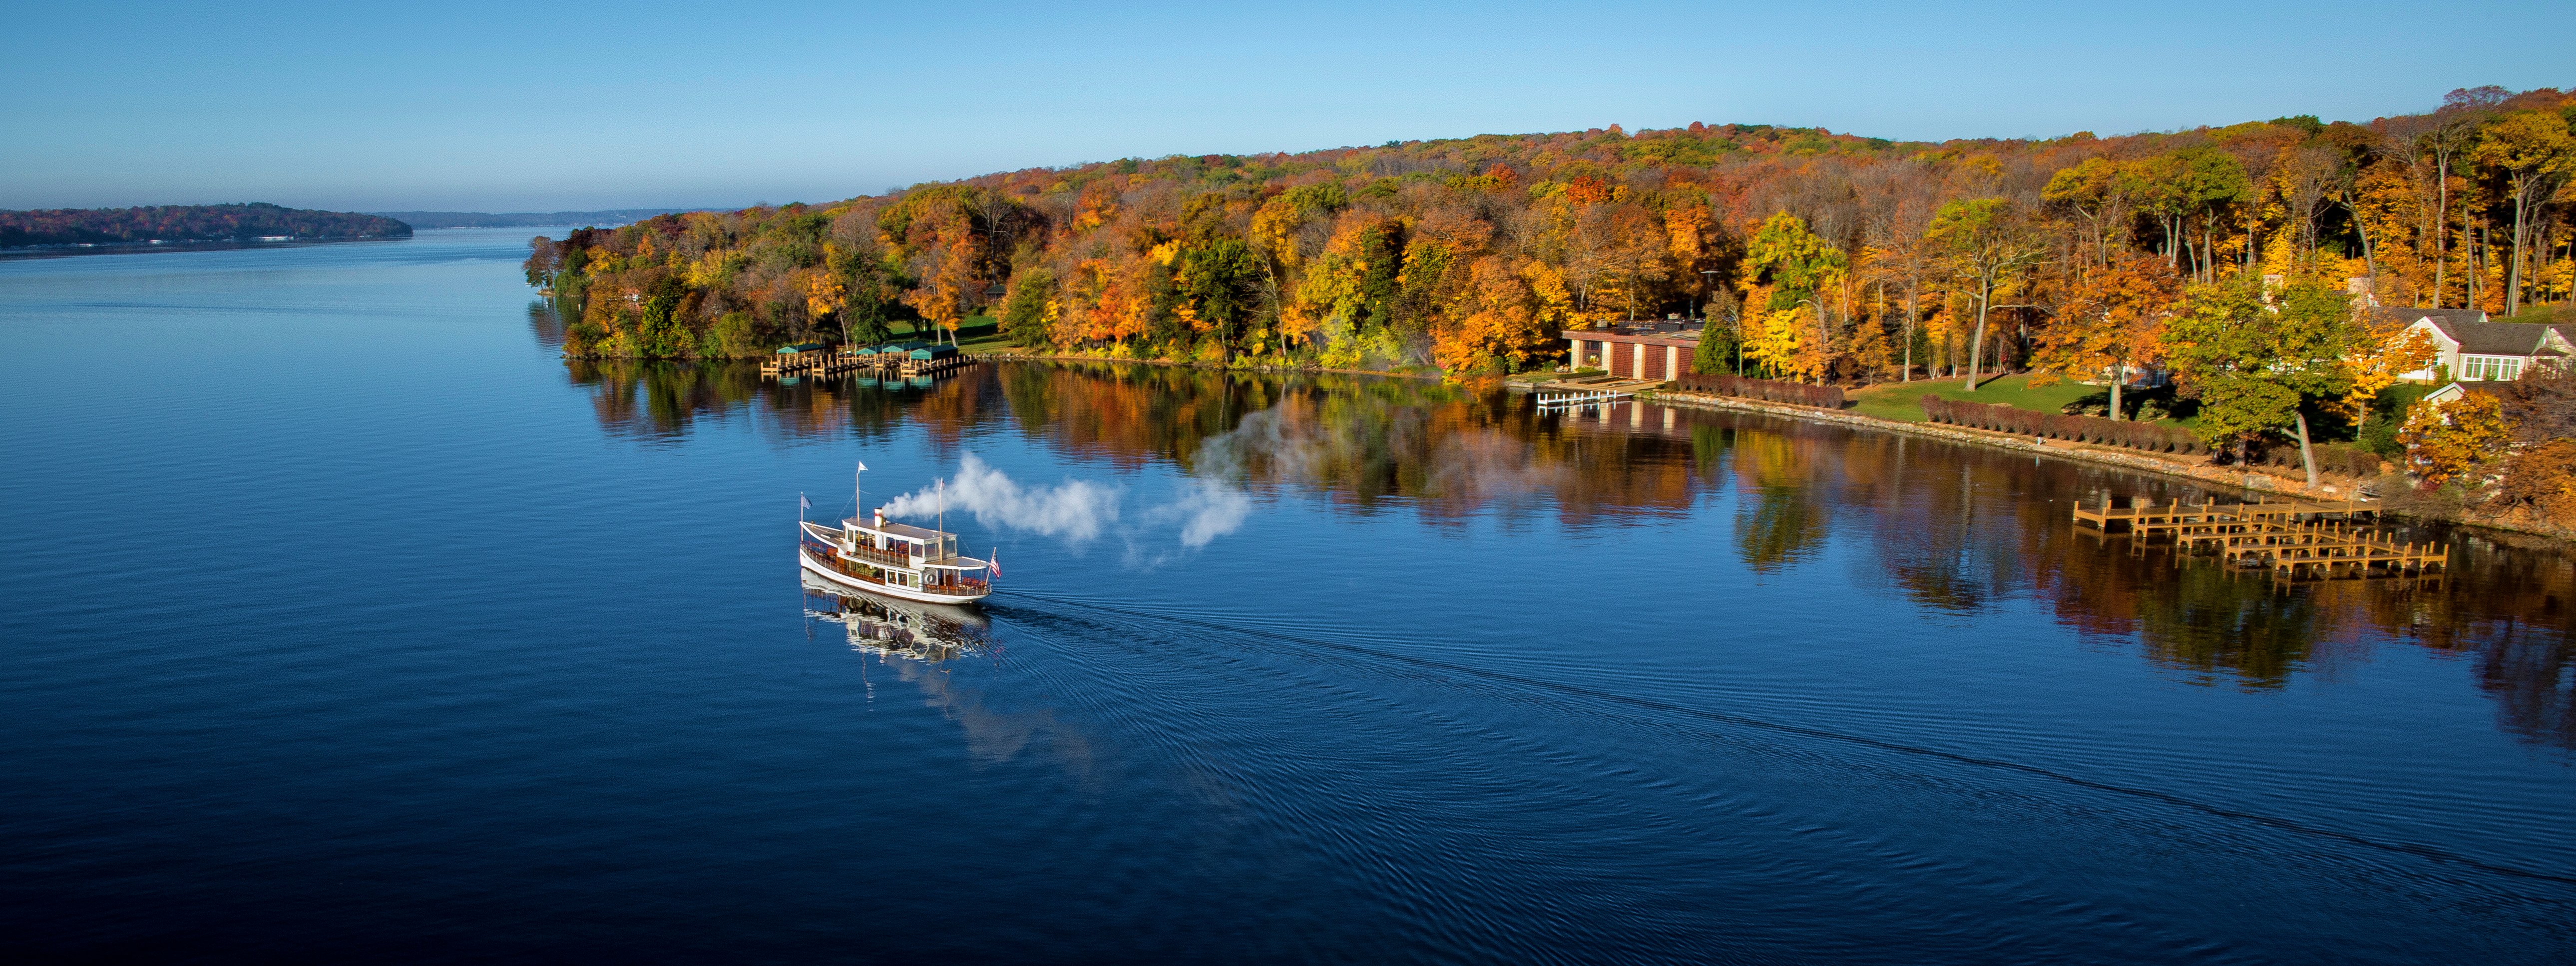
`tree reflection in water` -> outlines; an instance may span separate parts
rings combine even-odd
[[[2071,500],[2199,498],[2202,492],[2183,483],[1897,435],[1735,414],[1616,407],[1609,414],[1537,414],[1524,398],[1424,381],[1325,375],[1245,374],[1102,363],[981,365],[927,387],[846,379],[788,385],[762,382],[751,364],[571,363],[573,381],[589,388],[603,427],[641,438],[686,434],[695,420],[753,418],[767,435],[881,437],[908,423],[948,453],[974,432],[1007,429],[1061,455],[1132,469],[1158,463],[1237,486],[1300,490],[1362,515],[1399,505],[1440,526],[1487,513],[1553,515],[1564,527],[1604,526],[1686,514],[1711,494],[1735,487],[1732,551],[1745,568],[1769,576],[1813,563],[1836,538],[1859,544],[1894,594],[1945,620],[1981,620],[2015,598],[2043,602],[2063,625],[2105,641],[2135,641],[2153,665],[2196,684],[2277,689],[2297,674],[2393,640],[2470,658],[2507,731],[2545,745],[2576,750],[2575,557],[2563,546],[2424,525],[2401,535],[2454,546],[2452,574],[2428,586],[2390,579],[2280,585],[2161,547],[2076,530],[2067,517]]]

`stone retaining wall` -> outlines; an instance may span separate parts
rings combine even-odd
[[[2189,464],[2136,452],[2074,444],[2061,444],[2032,437],[1937,424],[1901,422],[1845,412],[1763,402],[1694,392],[1656,391],[1646,398],[1658,403],[1760,413],[1914,435],[2106,465],[2186,479],[2194,483],[2245,490],[2323,496],[2347,496],[2340,487],[2322,486],[2312,493],[2304,484],[2253,472],[2205,464]]]

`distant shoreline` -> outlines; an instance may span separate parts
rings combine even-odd
[[[411,236],[336,236],[273,241],[222,239],[190,241],[71,243],[25,246],[0,247],[0,259],[34,258],[172,251],[199,251],[262,248],[283,248],[353,242],[383,242],[408,240]]]

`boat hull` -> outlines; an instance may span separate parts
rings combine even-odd
[[[916,589],[857,578],[844,573],[830,563],[820,559],[810,547],[799,545],[799,560],[803,569],[835,585],[880,595],[927,603],[944,604],[966,604],[981,600],[989,593],[957,595],[931,593]]]

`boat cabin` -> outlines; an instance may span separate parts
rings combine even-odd
[[[880,510],[868,522],[853,518],[844,521],[844,532],[853,535],[862,546],[930,561],[938,561],[956,557],[956,538],[954,534],[887,521]]]

